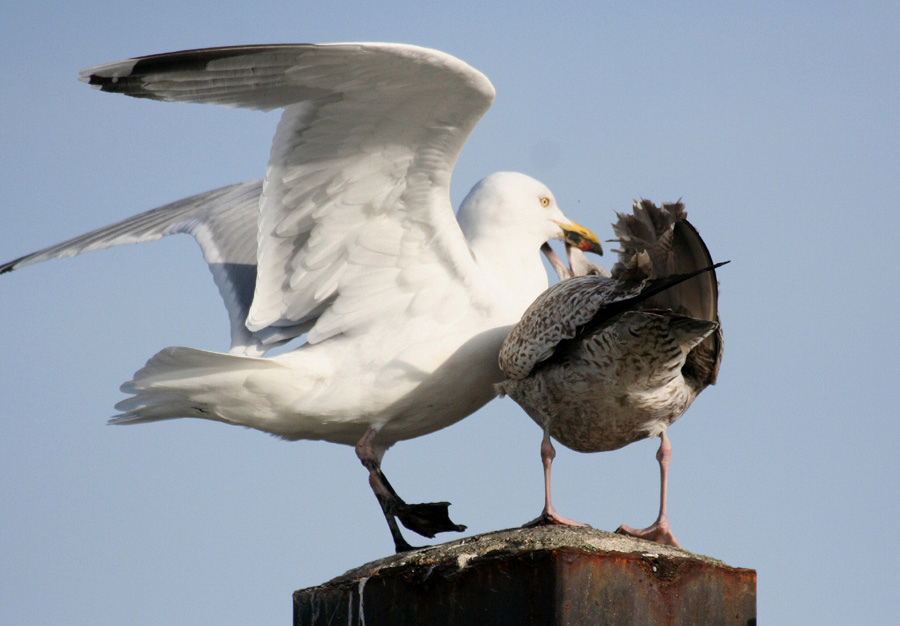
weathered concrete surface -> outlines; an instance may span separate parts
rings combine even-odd
[[[322,585],[297,591],[294,595],[294,626],[335,624],[465,626],[484,624],[491,626],[522,625],[719,625],[752,626],[756,615],[756,574],[753,570],[729,567],[720,561],[674,548],[594,529],[554,526],[529,529],[512,529],[475,536],[368,563]]]

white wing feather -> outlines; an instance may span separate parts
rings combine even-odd
[[[262,110],[285,107],[272,148],[260,207],[257,284],[246,325],[252,332],[274,327],[311,327],[307,340],[313,344],[335,335],[362,333],[373,325],[389,323],[404,313],[431,310],[442,303],[477,302],[485,287],[451,208],[449,197],[450,176],[464,141],[493,100],[494,90],[486,77],[458,59],[437,51],[397,44],[330,44],[233,47],[166,54],[105,65],[84,71],[83,78],[100,89],[161,100],[214,103]]]

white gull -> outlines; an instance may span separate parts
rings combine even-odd
[[[405,504],[380,471],[382,455],[394,443],[443,429],[470,414],[496,396],[492,385],[503,378],[496,362],[501,343],[526,308],[549,284],[539,251],[547,240],[558,239],[584,250],[601,251],[596,237],[564,216],[547,187],[524,174],[505,172],[490,175],[471,189],[455,219],[449,198],[450,176],[466,137],[493,101],[494,89],[484,75],[450,55],[406,44],[351,44],[245,46],[185,51],[132,59],[84,70],[81,79],[102,90],[155,100],[206,103],[261,110],[283,108],[264,180],[238,184],[182,200],[0,266],[0,273],[45,260],[186,231],[198,240],[228,309],[232,331],[231,354],[180,347],[162,349],[121,389],[132,396],[119,403],[115,425],[194,417],[254,428],[289,440],[314,439],[354,445],[380,503],[398,551],[409,549],[395,520],[425,536],[465,528],[450,521],[446,503]],[[269,348],[305,336],[306,343],[284,354],[262,359]]]

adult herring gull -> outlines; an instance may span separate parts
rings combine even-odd
[[[688,222],[681,202],[662,206],[645,201],[635,203],[633,215],[620,215],[614,229],[622,248],[610,278],[597,271],[565,280],[551,287],[530,306],[503,344],[498,361],[507,379],[497,389],[513,398],[544,431],[540,453],[544,467],[545,505],[540,517],[530,523],[580,524],[562,516],[553,507],[551,495],[551,466],[555,453],[551,437],[575,451],[590,452],[614,450],[646,437],[661,437],[657,458],[661,471],[660,508],[657,520],[650,527],[638,530],[622,525],[617,532],[678,546],[667,521],[666,498],[671,446],[665,432],[707,385],[714,384],[722,357],[723,336],[718,318],[716,268],[702,239]],[[594,268],[582,262],[580,268],[572,264],[575,274],[584,274]],[[561,262],[556,258],[553,265],[560,271]]]
[[[230,354],[180,347],[162,349],[121,388],[132,396],[120,402],[113,424],[133,424],[188,416],[254,428],[288,440],[313,439],[353,445],[385,515],[397,552],[410,549],[395,520],[423,536],[466,528],[450,521],[447,503],[406,504],[380,471],[383,454],[395,442],[428,434],[459,421],[495,397],[494,384],[503,379],[496,360],[503,340],[525,309],[549,284],[538,249],[550,238],[582,250],[600,252],[597,236],[565,217],[547,187],[522,173],[501,172],[484,178],[465,198],[455,219],[449,197],[450,174],[466,138],[494,99],[494,89],[486,76],[448,54],[408,45],[353,42],[349,44],[244,46],[193,50],[131,59],[84,70],[82,80],[101,90],[164,101],[208,103],[259,110],[283,109],[264,179],[214,190],[142,214],[0,266],[0,273],[41,261],[185,231],[198,240],[230,315],[232,342]],[[268,349],[305,335],[303,346],[270,358],[261,358]]]

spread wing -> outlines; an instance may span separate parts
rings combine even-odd
[[[0,274],[54,258],[64,258],[119,245],[153,241],[172,234],[185,233],[192,235],[200,246],[228,311],[232,336],[232,352],[257,355],[262,353],[263,334],[250,332],[244,324],[251,303],[256,277],[256,243],[258,208],[263,181],[251,181],[196,195],[140,214],[109,226],[101,228],[1,265]]]
[[[82,72],[83,79],[99,89],[158,100],[207,103],[263,110],[285,108],[273,144],[260,206],[256,289],[246,322],[249,331],[285,328],[308,330],[308,341],[314,343],[338,334],[358,332],[402,312],[442,310],[450,314],[459,304],[477,302],[480,274],[449,204],[449,180],[458,155],[472,128],[492,103],[494,91],[486,77],[454,57],[432,50],[398,44],[332,44],[255,46],[206,49],[151,56],[101,66]]]

